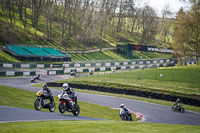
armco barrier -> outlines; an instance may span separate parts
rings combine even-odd
[[[163,64],[168,63],[166,64],[173,65],[175,63],[174,60],[175,59],[150,59],[146,60],[140,59],[136,59],[138,60],[133,60],[122,62],[115,61],[99,62],[94,62],[76,63],[71,62],[64,64],[35,64],[29,63],[31,64],[26,63],[28,64],[21,63],[23,64],[17,63],[0,63],[0,68],[33,68],[63,68],[64,65],[65,67],[65,68],[82,67],[111,67],[115,66],[117,67],[131,65],[146,65],[153,64],[151,65],[159,64],[159,63]]]
[[[125,89],[115,88],[109,87],[95,86],[79,84],[69,83],[70,86],[74,88],[83,89],[99,91],[113,93],[121,94],[132,95],[143,97],[157,99],[169,101],[176,101],[177,98],[181,98],[182,103],[195,106],[200,106],[200,100],[191,98],[177,96],[164,94],[153,92],[143,91],[139,90]],[[62,87],[63,83],[48,82],[47,85],[51,87]]]
[[[34,71],[24,71],[26,72],[22,71],[0,71],[0,76],[33,76],[37,73]]]

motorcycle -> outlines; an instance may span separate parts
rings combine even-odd
[[[69,74],[72,76],[76,76],[76,72],[74,71],[73,71]]]
[[[38,80],[40,79],[40,74],[38,74],[37,77],[34,78]]]
[[[37,97],[34,103],[34,106],[37,111],[38,111],[42,108],[46,108],[49,109],[50,112],[54,112],[56,107],[55,108],[55,104],[53,100],[52,104],[49,98],[48,100],[46,97],[47,93],[47,91],[41,90],[39,90],[36,94]]]
[[[172,110],[174,111],[178,111],[184,113],[185,111],[183,104],[178,104],[177,106],[175,103],[173,107],[172,105]]]
[[[36,79],[35,76],[31,78],[30,82],[35,82]]]
[[[127,113],[120,114],[120,116],[123,122],[124,121],[132,121],[132,117],[130,113],[129,112],[125,112]]]
[[[64,113],[65,111],[72,112],[74,116],[78,116],[80,112],[80,108],[77,102],[76,102],[70,98],[69,97],[67,94],[64,94],[63,97],[61,93],[60,95],[59,93],[58,98],[60,102],[59,105],[59,111],[60,113]]]

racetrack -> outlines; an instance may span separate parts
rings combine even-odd
[[[27,109],[19,108],[4,106],[0,106],[0,123],[15,122],[33,121],[41,121],[58,120],[99,120],[101,119],[92,118],[88,117],[76,116],[64,114],[59,113],[55,113],[40,111],[33,110]]]
[[[184,112],[186,113],[175,112],[171,111],[171,108],[166,106],[159,105],[136,100],[122,98],[110,96],[99,95],[83,93],[76,92],[77,95],[81,101],[97,104],[112,107],[118,108],[121,103],[124,103],[129,109],[139,113],[143,114],[145,119],[144,122],[159,123],[177,124],[194,125],[200,125],[200,114],[189,111]],[[30,83],[30,77],[19,77],[15,78],[0,78],[0,85],[2,85],[14,87],[26,90],[37,92],[37,91],[42,88],[28,86]],[[46,82],[56,80],[60,80],[65,78],[69,78],[70,76],[65,75],[53,76],[47,76],[43,75],[41,80],[37,80],[37,82]],[[59,90],[52,89],[53,95],[57,96],[61,91]],[[36,120],[42,120],[45,119],[41,117]],[[58,113],[42,112],[45,113],[56,114]],[[10,115],[5,112],[5,117]],[[75,117],[73,116],[65,115],[67,116],[65,117]],[[7,120],[11,122],[12,119]],[[2,112],[1,108],[0,107],[0,112]],[[32,111],[37,112],[39,112],[37,111],[32,110]],[[37,119],[32,119],[35,120]]]

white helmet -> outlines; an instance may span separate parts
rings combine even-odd
[[[65,90],[69,87],[68,83],[64,83],[63,86],[64,90]]]
[[[120,104],[120,107],[123,108],[124,106],[124,104]]]

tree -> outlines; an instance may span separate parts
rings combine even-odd
[[[181,8],[178,13],[175,20],[174,28],[174,32],[173,37],[174,43],[172,44],[173,50],[174,48],[175,53],[179,60],[182,66],[183,65],[187,65],[187,57],[188,47],[186,42],[187,42],[188,37],[186,23],[186,14],[183,10],[183,8]],[[184,62],[183,64],[182,58],[183,56],[184,60]]]
[[[200,1],[198,0],[196,0],[191,3],[193,4],[191,9],[187,14],[187,19],[186,26],[187,32],[186,30],[188,37],[186,41],[187,45],[191,48],[191,53],[194,53],[190,56],[195,56],[195,58],[198,65],[198,59],[200,56]]]
[[[46,5],[46,10],[47,8],[46,12],[46,16],[47,20],[46,19],[46,24],[47,28],[46,26],[47,30],[47,39],[50,40],[51,40],[51,36],[52,24],[52,14],[53,16],[52,12],[52,8],[53,2],[55,0],[47,0]]]
[[[142,34],[142,38],[140,43],[143,44],[147,45],[145,44],[149,43],[149,41],[154,39],[157,31],[157,26],[156,15],[154,9],[148,6],[145,6],[142,10],[141,20],[141,24],[143,29]]]
[[[38,24],[39,18],[41,14],[43,8],[46,2],[46,0],[32,0],[32,26],[37,29],[38,29]]]
[[[169,10],[169,5],[166,5],[162,11],[162,16],[160,30],[161,28],[160,36],[161,34],[161,39],[164,43],[168,42],[169,44],[170,36],[170,32],[171,34],[170,29],[170,28],[172,25],[172,17],[173,13]]]

